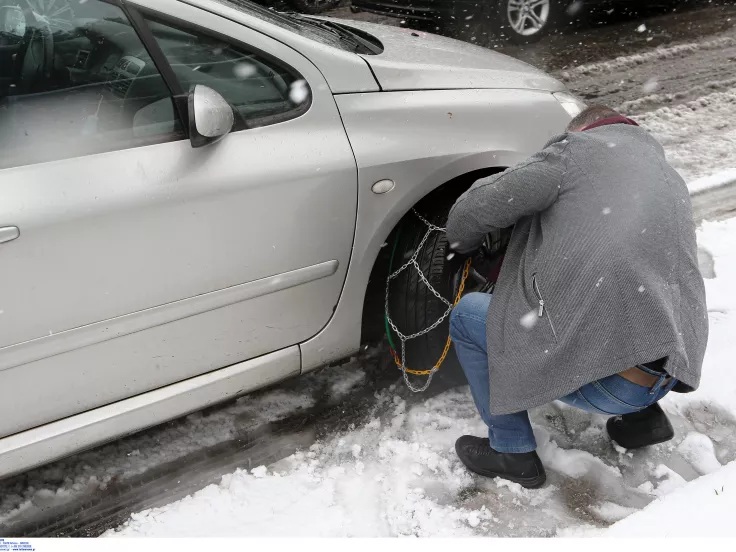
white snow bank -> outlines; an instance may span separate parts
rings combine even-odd
[[[736,513],[736,462],[732,462],[726,466],[711,474],[700,478],[672,492],[664,498],[658,499],[644,509],[627,517],[604,530],[584,529],[562,530],[559,536],[632,537],[724,537],[731,538],[733,534],[734,513]]]
[[[564,80],[569,80],[577,75],[595,75],[638,66],[648,62],[664,60],[681,57],[700,51],[725,48],[736,44],[736,40],[732,37],[721,37],[708,41],[688,43],[665,47],[659,47],[651,51],[624,56],[620,56],[612,60],[592,63],[578,66],[562,74]]]
[[[717,459],[713,443],[707,436],[697,432],[692,432],[681,442],[677,449],[680,454],[702,475],[708,474],[717,471],[722,467],[721,463]]]
[[[729,168],[714,174],[700,178],[688,183],[688,187],[691,194],[692,195],[700,193],[717,188],[736,184],[736,168]]]

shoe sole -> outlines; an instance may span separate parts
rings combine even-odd
[[[620,446],[628,450],[635,450],[667,442],[673,439],[675,434],[673,427],[657,428],[665,430],[660,432],[662,435],[645,443],[637,443],[633,446],[627,446],[614,438],[611,434],[610,428],[611,422],[609,421],[606,425],[606,430],[611,440]]]
[[[523,487],[529,489],[534,489],[542,487],[546,481],[546,475],[542,475],[532,478],[518,478],[506,475],[507,474],[500,474],[493,472],[486,472],[474,469],[466,465],[467,468],[477,474],[485,477],[494,478],[499,478],[511,481],[519,484]]]
[[[635,446],[626,446],[620,443],[609,434],[609,436],[613,442],[627,450],[636,450],[663,443],[667,442],[673,439],[674,435],[651,441],[644,444],[638,444]]]
[[[543,473],[532,478],[521,478],[495,472],[476,469],[468,465],[460,451],[456,451],[458,456],[467,469],[477,474],[485,477],[505,479],[520,484],[523,488],[534,489],[541,487],[546,481],[546,473]]]

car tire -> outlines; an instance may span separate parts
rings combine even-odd
[[[543,18],[543,24],[537,28],[530,27],[528,15],[522,16],[515,6],[520,2],[535,1],[533,0],[498,0],[492,2],[478,0],[474,3],[456,2],[451,3],[451,12],[442,13],[440,19],[443,25],[443,35],[483,47],[489,47],[509,42],[516,44],[528,44],[539,40],[557,26],[562,17],[564,1],[560,0],[536,0],[546,3],[533,6],[533,13]]]
[[[298,12],[309,14],[319,14],[336,7],[340,0],[288,0],[288,3],[292,5]]]
[[[560,0],[499,0],[495,13],[495,22],[497,30],[499,36],[506,39],[515,44],[529,44],[537,41],[556,28],[564,12],[564,2]]]
[[[429,327],[447,310],[447,305],[435,296],[422,281],[415,268],[411,267],[402,272],[390,282],[388,307],[392,320],[403,334],[410,335]],[[451,303],[454,299],[459,275],[452,273],[447,257],[450,252],[445,232],[434,231],[430,235],[417,259],[417,263],[433,288]],[[441,357],[449,332],[449,316],[428,334],[406,341],[406,366],[419,371],[431,369]],[[395,239],[391,261],[392,272],[404,264],[416,251],[428,230],[427,226],[414,214],[410,214],[402,225]],[[416,209],[427,221],[441,227],[445,226],[449,211],[454,202],[454,197],[447,196],[424,205],[420,203]],[[467,382],[452,347],[435,377],[451,385],[459,385]],[[400,339],[387,323],[390,340],[400,357]],[[420,383],[426,377],[409,375],[412,380]]]

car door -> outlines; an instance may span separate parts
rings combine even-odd
[[[259,33],[183,3],[158,0],[155,11],[141,12],[113,1],[74,1],[70,29],[54,35],[54,70],[26,75],[13,94],[0,99],[0,234],[0,322],[0,437],[292,345],[314,336],[330,319],[345,277],[354,231],[357,195],[357,168],[331,93],[320,72],[299,53]],[[187,139],[186,93],[191,84],[209,85],[235,106],[237,123],[232,132],[216,144],[194,149]]]

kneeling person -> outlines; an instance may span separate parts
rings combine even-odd
[[[491,229],[515,226],[493,295],[475,293],[464,296],[451,315],[451,335],[477,407],[488,428],[488,438],[462,436],[456,443],[457,454],[468,468],[481,475],[506,478],[528,487],[542,486],[546,477],[526,410],[557,399],[590,412],[613,415],[606,425],[611,438],[625,448],[638,448],[672,439],[673,429],[657,402],[669,392],[690,392],[698,387],[708,332],[704,285],[697,263],[697,250],[690,198],[685,182],[666,161],[663,149],[652,136],[629,119],[604,106],[593,106],[574,118],[564,133],[552,138],[543,150],[515,167],[480,180],[458,199],[448,216],[447,238],[459,254],[475,251]]]

